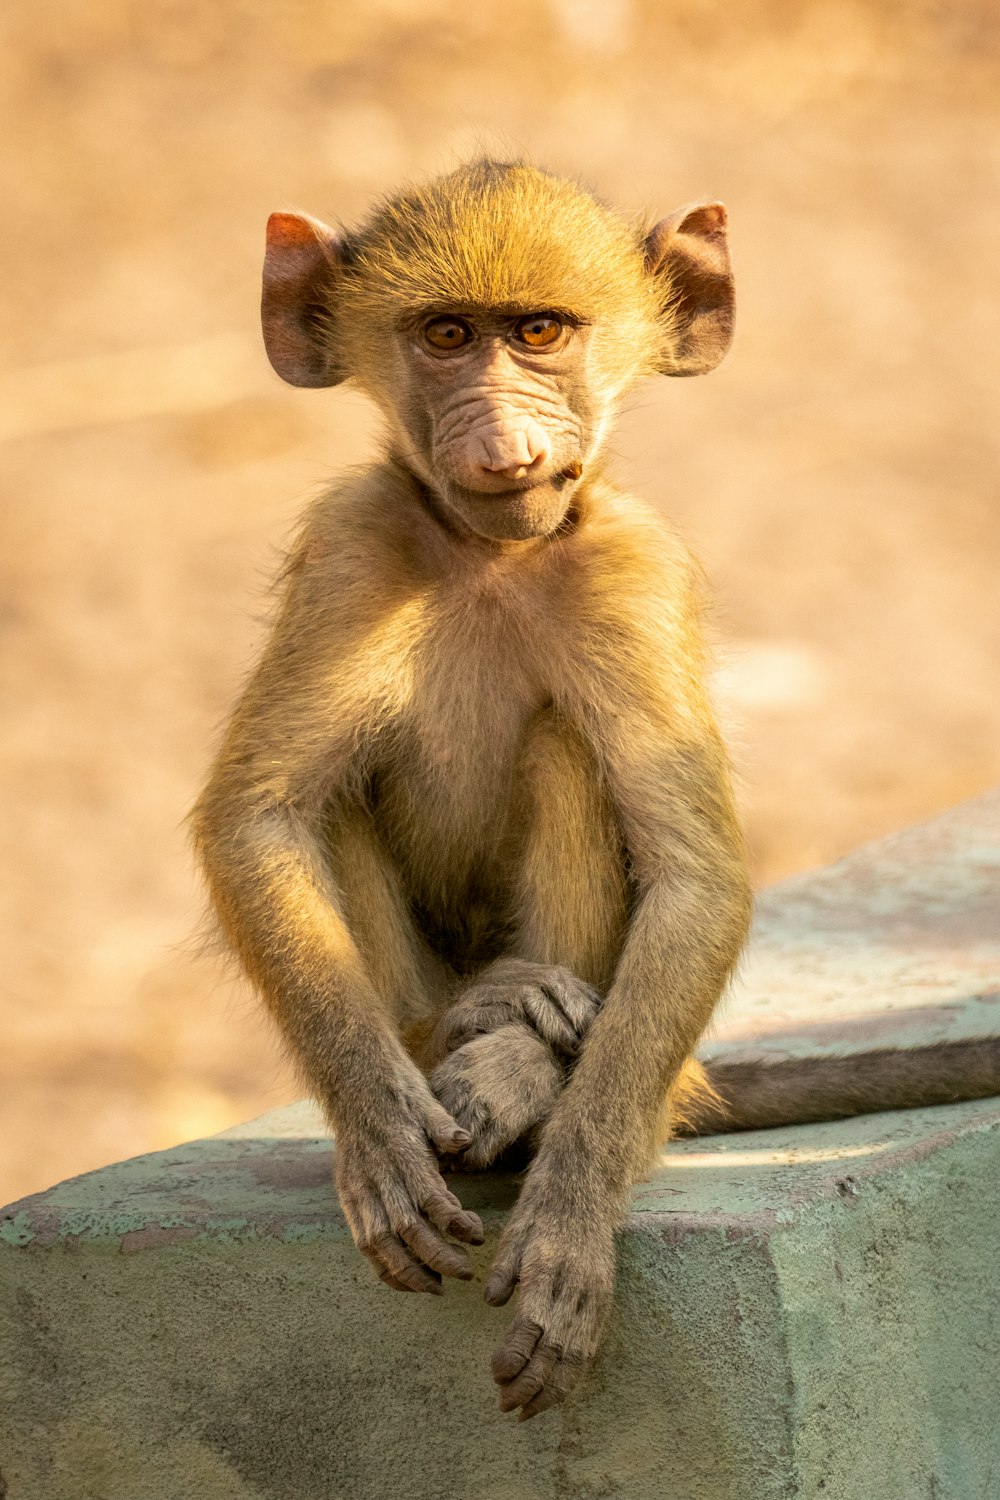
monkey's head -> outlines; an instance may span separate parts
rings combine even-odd
[[[381,203],[360,230],[340,235],[308,216],[279,213],[269,219],[262,308],[265,347],[276,371],[293,385],[326,387],[350,377],[374,398],[390,422],[395,455],[417,475],[451,519],[490,539],[526,538],[555,532],[571,509],[573,490],[594,460],[624,390],[645,374],[694,375],[713,369],[730,345],[733,322],[733,288],[722,204],[683,207],[650,229],[637,230],[579,186],[523,165],[481,161]]]

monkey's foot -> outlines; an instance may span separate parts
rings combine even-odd
[[[471,1039],[450,1053],[430,1074],[430,1086],[443,1107],[472,1138],[460,1159],[463,1167],[478,1169],[487,1167],[505,1151],[547,1121],[565,1081],[564,1069],[550,1046],[523,1022],[516,1022]]]
[[[542,1040],[566,1058],[574,1058],[601,1004],[601,997],[593,988],[561,966],[536,963],[514,958],[503,958],[487,967],[440,1019],[437,1041],[442,1050],[452,1051],[477,1038],[518,1021],[533,1029]]]

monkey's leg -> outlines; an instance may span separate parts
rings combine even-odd
[[[473,1138],[462,1159],[465,1166],[483,1169],[518,1141],[533,1150],[540,1125],[549,1117],[582,1041],[601,1003],[597,992],[562,967],[506,957],[491,964],[440,1018],[435,1034],[435,1052],[446,1054],[429,1076],[433,1091],[445,1108]]]
[[[566,1069],[553,1049],[528,1025],[515,1021],[476,1037],[447,1056],[430,1075],[431,1088],[446,1110],[472,1138],[460,1159],[464,1168],[481,1169],[493,1164],[503,1153],[520,1143],[533,1150],[540,1125],[548,1118],[565,1083]]]
[[[558,1056],[568,1061],[575,1057],[602,1001],[597,990],[560,965],[540,963],[506,956],[488,965],[441,1015],[434,1032],[434,1056],[452,1052],[481,1037],[518,1023],[532,1030]]]
[[[517,918],[511,952],[486,968],[443,1015],[435,1035],[436,1054],[447,1053],[430,1077],[436,1096],[474,1138],[462,1159],[471,1166],[486,1166],[516,1140],[532,1143],[553,1109],[584,1038],[600,1006],[600,989],[610,983],[627,925],[628,897],[620,835],[607,797],[603,794],[592,755],[581,738],[548,710],[529,727],[520,768],[513,815],[526,836],[516,882]]]
[[[326,818],[326,841],[343,907],[345,921],[364,962],[368,976],[411,1053],[419,1057],[423,1037],[430,1032],[458,988],[457,977],[431,950],[417,929],[398,872],[380,840],[367,811],[356,806],[334,807]]]
[[[535,963],[560,967],[603,996],[611,985],[622,950],[629,920],[630,896],[622,834],[592,751],[578,732],[550,709],[540,714],[529,729],[521,762],[516,811],[527,833],[518,879],[516,931],[510,954]]]

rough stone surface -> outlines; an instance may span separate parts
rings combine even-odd
[[[963,804],[932,821],[868,845],[828,867],[787,880],[758,897],[752,938],[739,978],[703,1053],[730,1058],[747,1050],[792,1056],[944,1041],[963,1041],[1000,1033],[1000,790]]]
[[[0,1215],[0,1465],[11,1500],[607,1500],[994,1500],[1000,1492],[1000,1213],[1000,1099],[828,1124],[676,1143],[633,1196],[612,1323],[593,1379],[565,1409],[523,1426],[498,1414],[486,1361],[509,1315],[484,1306],[477,1285],[449,1285],[445,1299],[398,1297],[379,1284],[353,1248],[330,1185],[331,1146],[311,1105],[294,1106],[217,1137],[108,1167],[11,1206]],[[1000,959],[988,874],[1000,842],[1000,798],[989,798],[765,896],[750,964],[713,1048],[827,1046],[837,1033],[852,1047],[888,1040],[883,1014],[896,1016],[907,1037],[976,1024],[994,1030]],[[474,1259],[483,1272],[518,1185],[512,1177],[458,1178],[460,1197],[483,1214],[490,1239]]]

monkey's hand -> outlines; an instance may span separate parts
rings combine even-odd
[[[381,1280],[398,1290],[442,1295],[441,1276],[472,1279],[473,1270],[466,1251],[445,1239],[446,1234],[470,1244],[482,1244],[485,1235],[478,1215],[466,1210],[446,1186],[431,1146],[443,1153],[461,1152],[472,1139],[439,1104],[417,1068],[394,1088],[368,1086],[364,1119],[336,1121],[335,1178],[343,1209],[358,1248],[373,1264]]]
[[[437,1098],[472,1139],[461,1158],[462,1168],[484,1169],[505,1150],[548,1119],[565,1082],[565,1069],[550,1047],[527,1025],[514,1021],[484,1035],[476,1035],[448,1055],[431,1074],[429,1082]]]
[[[520,1407],[519,1420],[528,1419],[563,1401],[592,1364],[610,1308],[614,1283],[614,1220],[596,1206],[588,1213],[572,1195],[540,1158],[532,1169],[503,1236],[484,1293],[490,1305],[502,1306],[519,1287],[517,1313],[491,1363],[493,1376],[500,1388],[500,1409],[506,1413]]]
[[[517,1020],[528,1024],[553,1050],[570,1059],[575,1056],[600,1006],[600,994],[563,967],[504,957],[487,967],[444,1014],[438,1028],[437,1043],[440,1050],[453,1051],[478,1036],[495,1031]]]

